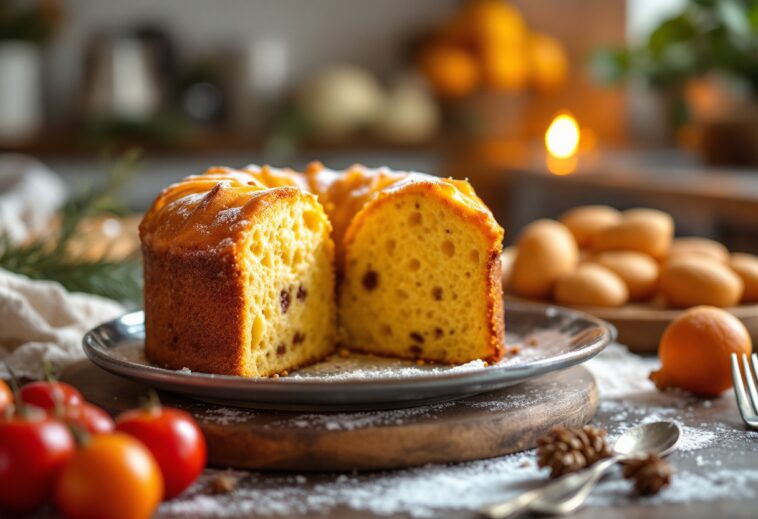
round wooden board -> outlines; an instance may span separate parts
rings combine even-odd
[[[616,328],[618,333],[617,341],[636,353],[656,353],[661,336],[668,325],[686,310],[665,308],[659,300],[648,303],[631,303],[618,308],[579,306],[571,306],[570,308],[582,311],[608,322]],[[758,343],[758,304],[748,304],[724,309],[739,318],[747,328],[754,343]],[[508,300],[520,302],[535,302],[530,300],[511,295],[507,295],[506,300],[506,309]],[[556,305],[555,303],[538,301],[542,303]]]
[[[505,389],[449,402],[405,409],[341,413],[294,413],[254,410],[216,406],[165,393],[160,396],[164,404],[184,409],[195,416],[205,434],[209,449],[209,464],[213,466],[263,470],[292,471],[342,471],[387,469],[489,458],[534,447],[537,438],[556,425],[579,426],[588,422],[595,414],[599,398],[594,378],[584,367],[577,366],[550,374]],[[80,389],[85,398],[114,414],[136,407],[147,392],[147,387],[107,373],[87,360],[69,367],[61,379]]]

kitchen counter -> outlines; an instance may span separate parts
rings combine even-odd
[[[658,392],[646,377],[657,365],[657,358],[636,356],[619,345],[613,345],[586,364],[596,377],[602,399],[592,425],[608,429],[611,440],[624,430],[641,422],[675,419],[683,428],[683,436],[679,449],[669,459],[676,471],[671,486],[655,497],[632,498],[629,484],[615,471],[593,491],[587,505],[574,517],[589,518],[754,517],[758,508],[758,432],[747,430],[740,418],[731,391],[715,399],[700,399],[681,392]],[[210,469],[184,496],[161,506],[155,517],[162,519],[276,517],[299,518],[323,515],[342,519],[384,517],[474,518],[482,505],[510,497],[546,482],[546,473],[536,467],[534,452],[528,451],[495,459],[364,474],[290,474],[256,473]],[[331,417],[338,427],[358,427],[370,413],[342,413]],[[213,495],[209,489],[221,474],[236,480],[236,488],[228,493]],[[240,411],[229,409],[220,416],[230,420]],[[56,516],[49,512],[38,515],[47,518]],[[376,411],[391,414],[399,411]]]

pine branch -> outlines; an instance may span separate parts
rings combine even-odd
[[[0,268],[28,276],[33,279],[46,279],[56,281],[70,291],[91,293],[133,304],[141,300],[142,289],[141,266],[138,257],[132,257],[121,260],[108,259],[107,255],[92,259],[75,258],[70,255],[69,244],[78,237],[81,223],[87,218],[106,213],[115,213],[118,206],[113,198],[126,184],[139,166],[139,152],[130,151],[114,164],[104,186],[91,187],[70,198],[60,211],[60,224],[52,237],[39,237],[20,245],[14,245],[6,234],[0,234]]]

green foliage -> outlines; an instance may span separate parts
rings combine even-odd
[[[591,56],[590,64],[596,79],[602,83],[612,83],[631,77],[640,77],[655,86],[664,87],[681,85],[689,79],[714,71],[730,76],[746,83],[754,94],[758,96],[758,0],[690,0],[682,12],[662,22],[650,35],[647,41],[639,47],[628,49],[600,49]]]
[[[10,0],[0,0],[0,40],[24,41],[42,44],[50,39],[61,18],[61,9],[57,1],[33,2],[22,2]]]
[[[114,260],[103,257],[94,259],[72,256],[68,248],[80,231],[80,225],[84,219],[103,214],[118,214],[122,210],[114,197],[129,180],[139,164],[139,152],[131,151],[114,164],[104,185],[86,189],[69,199],[60,212],[60,222],[52,237],[39,237],[19,245],[14,245],[7,235],[0,234],[0,268],[28,276],[33,279],[44,279],[57,281],[69,291],[92,293],[131,304],[137,304],[141,300],[142,288],[141,264],[138,257]]]
[[[96,149],[132,142],[146,142],[169,146],[178,144],[185,138],[187,121],[177,114],[171,113],[157,115],[146,121],[140,121],[117,118],[109,118],[86,121],[82,136],[83,144],[89,148]]]

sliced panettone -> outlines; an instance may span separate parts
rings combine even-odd
[[[170,368],[245,376],[267,376],[317,361],[334,349],[335,323],[333,246],[330,236],[331,227],[322,208],[313,195],[293,187],[267,188],[249,173],[217,168],[202,176],[189,178],[166,189],[146,215],[140,228],[143,245],[145,277],[146,353],[151,361]]]
[[[361,176],[368,178],[363,188],[352,191],[361,195],[360,204],[353,203],[354,215],[342,214],[338,218],[348,220],[341,249],[343,269],[339,291],[339,309],[340,323],[347,336],[346,341],[351,348],[378,354],[453,363],[465,362],[476,359],[498,360],[503,352],[503,320],[500,257],[503,232],[468,183],[438,178],[416,173],[402,175],[392,172],[370,170],[358,166],[335,178],[319,196],[328,208],[347,207],[332,195],[340,190],[333,183],[350,182],[354,187]],[[311,168],[311,179],[319,177]]]

